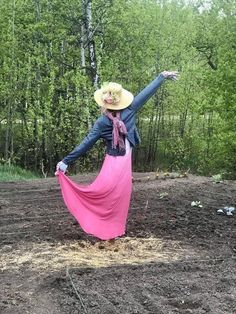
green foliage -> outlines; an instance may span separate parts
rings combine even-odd
[[[108,81],[116,81],[135,94],[140,90],[162,70],[178,70],[182,76],[178,82],[166,82],[159,91],[140,112],[138,122],[142,137],[142,145],[136,149],[134,160],[134,170],[154,170],[158,167],[174,169],[189,169],[193,172],[204,174],[224,173],[232,178],[236,178],[236,125],[235,120],[236,108],[235,79],[236,75],[235,32],[235,6],[232,0],[227,1],[213,0],[210,6],[204,6],[204,1],[193,1],[118,0],[108,1],[96,0],[92,1],[92,20],[90,38],[82,32],[82,24],[85,19],[82,1],[36,0],[21,0],[17,1],[1,1],[0,26],[2,31],[0,35],[0,137],[1,158],[38,171],[43,168],[45,172],[53,174],[56,163],[81,142],[100,112],[93,99],[94,86],[89,47],[92,42],[95,46],[95,60],[101,84]],[[80,171],[94,170],[99,164],[103,154],[102,143],[98,143],[86,157],[82,157],[76,168]],[[84,41],[84,67],[82,63],[82,36]]]
[[[5,164],[5,165],[0,164],[0,181],[13,181],[35,179],[36,179],[40,177],[34,174],[30,171],[25,170],[18,166],[10,165]]]
[[[218,175],[213,175],[212,178],[214,183],[222,183],[222,174],[216,174]]]

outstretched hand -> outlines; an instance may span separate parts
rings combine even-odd
[[[179,72],[177,71],[164,71],[160,73],[165,77],[165,78],[174,80],[178,80],[179,76]]]
[[[55,175],[57,175],[58,171],[62,171],[64,174],[66,172],[68,165],[67,165],[62,161],[60,161],[56,166],[56,170]]]

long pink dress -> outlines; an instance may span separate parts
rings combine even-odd
[[[106,155],[100,172],[94,181],[89,185],[80,185],[74,182],[62,172],[58,170],[57,174],[61,189],[64,201],[69,211],[75,218],[85,232],[103,240],[113,239],[114,238],[125,234],[126,224],[132,189],[131,149],[129,149],[125,156],[114,156]]]

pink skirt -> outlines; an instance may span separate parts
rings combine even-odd
[[[80,185],[74,182],[61,171],[57,172],[57,174],[61,189],[64,201],[69,211],[75,218],[85,232],[103,240],[113,239],[114,238],[125,234],[126,224],[132,189],[131,150],[126,156],[114,156],[106,155],[100,172],[94,181],[89,185]]]

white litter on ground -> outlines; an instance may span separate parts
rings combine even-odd
[[[219,214],[223,214],[229,216],[233,216],[234,212],[236,211],[235,207],[227,207],[227,206],[221,209],[218,209],[217,212]]]

